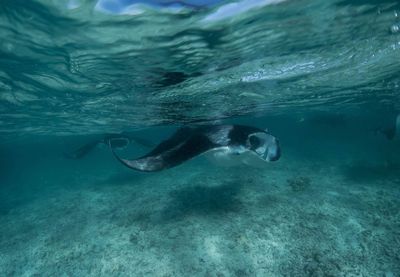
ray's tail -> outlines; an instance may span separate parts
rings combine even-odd
[[[64,153],[64,156],[69,159],[81,159],[93,150],[99,142],[99,140],[93,140],[80,147],[72,152]]]

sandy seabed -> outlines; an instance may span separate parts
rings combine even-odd
[[[263,169],[242,166],[232,168],[212,167],[204,163],[191,162],[173,169],[153,174],[140,174],[120,168],[106,177],[79,180],[83,186],[57,187],[50,194],[16,206],[0,215],[0,268],[3,276],[388,276],[400,276],[400,167],[392,164],[333,163],[306,161],[292,161],[288,160],[271,164]]]

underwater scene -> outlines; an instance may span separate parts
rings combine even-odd
[[[371,276],[400,277],[400,2],[395,0],[45,0],[0,0],[0,276]]]

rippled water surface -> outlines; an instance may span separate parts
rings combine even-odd
[[[233,3],[222,1],[157,1],[150,1],[148,5],[134,1],[37,1],[3,0],[0,9],[0,132],[4,135],[94,133],[170,123],[206,122],[244,114],[277,114],[298,112],[305,109],[328,110],[341,109],[394,109],[399,106],[400,66],[400,4],[396,1],[375,1],[273,0],[257,1],[245,0]]]

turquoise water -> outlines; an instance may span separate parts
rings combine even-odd
[[[239,1],[106,1],[34,1],[2,0],[0,9],[0,276],[400,276],[400,128],[396,129],[396,117],[400,112],[400,4],[396,1],[245,0]],[[242,124],[269,130],[280,141],[282,156],[278,161],[257,166],[216,164],[201,156],[161,172],[145,173],[128,169],[116,160],[107,146],[100,143],[78,158],[73,155],[82,146],[107,134],[127,132],[135,138],[126,148],[115,151],[123,157],[140,157],[183,126],[198,126],[203,124]]]

